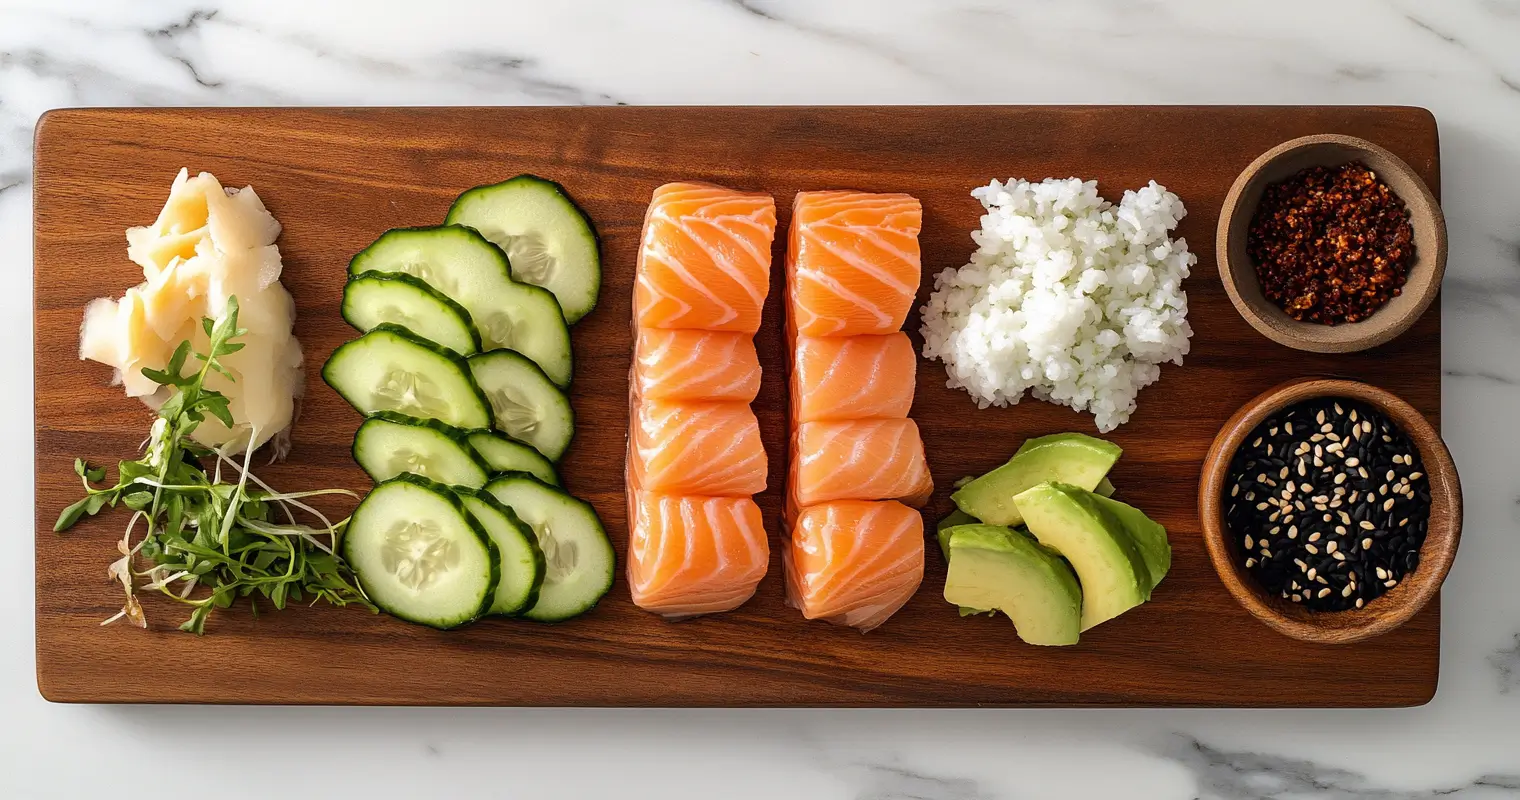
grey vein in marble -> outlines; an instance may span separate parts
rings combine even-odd
[[[855,800],[993,800],[993,795],[984,791],[976,781],[965,778],[944,777],[899,767],[880,764],[870,764],[865,767],[868,776],[866,784],[855,796]]]
[[[147,35],[159,52],[184,66],[192,79],[201,86],[213,89],[220,88],[224,83],[203,76],[192,61],[183,54],[180,42],[181,37],[188,35],[197,35],[201,24],[216,18],[218,11],[192,10],[183,22],[174,23],[164,27],[147,31]]]
[[[1520,688],[1520,633],[1513,635],[1513,646],[1499,649],[1489,656],[1488,660],[1498,673],[1500,693],[1507,693]],[[1520,505],[1520,500],[1516,500],[1517,505]]]
[[[790,15],[784,15],[771,9],[760,0],[725,0],[754,17],[838,45],[882,59],[924,80],[938,84],[949,83],[948,79],[917,64],[905,53],[898,49],[862,36],[846,33],[819,25],[806,23]]]
[[[1197,784],[1197,800],[1385,800],[1426,800],[1430,798],[1448,797],[1472,800],[1495,798],[1520,798],[1520,773],[1483,774],[1461,784],[1417,789],[1397,789],[1373,783],[1360,772],[1326,765],[1313,761],[1258,752],[1224,750],[1210,746],[1191,736],[1177,734],[1171,743],[1159,749],[1157,754],[1174,761],[1191,772]]]
[[[1493,73],[1501,85],[1513,92],[1520,92],[1520,79],[1512,78],[1506,74],[1488,59],[1477,53],[1458,37],[1411,13],[1405,11],[1402,15],[1406,21],[1442,41],[1467,53],[1479,64]]]

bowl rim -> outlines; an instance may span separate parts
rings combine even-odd
[[[1453,563],[1460,540],[1464,512],[1459,476],[1448,449],[1432,424],[1414,407],[1381,387],[1354,380],[1312,376],[1290,380],[1265,391],[1243,404],[1219,430],[1205,458],[1198,497],[1198,510],[1205,545],[1214,569],[1232,596],[1255,618],[1277,631],[1298,640],[1327,644],[1345,644],[1364,640],[1392,631],[1418,613],[1436,596]],[[1404,429],[1421,454],[1431,493],[1431,517],[1425,541],[1420,548],[1420,565],[1396,587],[1360,609],[1335,612],[1316,612],[1288,607],[1269,598],[1235,556],[1224,519],[1222,493],[1226,485],[1231,460],[1250,432],[1270,415],[1292,404],[1321,397],[1345,397],[1372,405]]]
[[[1423,317],[1439,293],[1448,260],[1448,231],[1442,207],[1424,180],[1409,164],[1392,152],[1368,140],[1344,134],[1324,133],[1293,138],[1265,151],[1240,172],[1222,202],[1216,228],[1215,245],[1216,264],[1224,289],[1238,312],[1253,329],[1277,343],[1306,352],[1327,353],[1355,353],[1384,344],[1405,333]],[[1434,240],[1433,253],[1417,255],[1416,264],[1428,264],[1429,269],[1420,280],[1407,283],[1405,289],[1414,289],[1413,303],[1397,318],[1374,314],[1364,321],[1331,327],[1294,320],[1268,301],[1270,320],[1241,294],[1235,275],[1236,265],[1232,264],[1230,247],[1237,217],[1245,218],[1245,194],[1260,173],[1274,163],[1296,152],[1327,146],[1335,146],[1361,152],[1384,162],[1415,189],[1414,196],[1400,195],[1410,213],[1411,224],[1417,226],[1429,223]],[[1362,331],[1360,335],[1329,338],[1310,337],[1302,332],[1317,329]],[[1241,264],[1238,268],[1255,270],[1253,264]]]

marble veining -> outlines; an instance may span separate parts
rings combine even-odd
[[[1175,761],[1195,775],[1200,800],[1305,800],[1312,798],[1327,800],[1422,800],[1441,797],[1470,798],[1520,797],[1520,772],[1483,774],[1457,784],[1408,789],[1391,787],[1358,771],[1331,766],[1307,759],[1276,756],[1260,752],[1226,750],[1208,745],[1192,737],[1179,734],[1172,745],[1159,754]]]
[[[17,375],[31,373],[30,196],[32,127],[49,107],[102,105],[329,105],[806,103],[1352,103],[1425,105],[1439,119],[1450,256],[1444,296],[1444,432],[1463,474],[1468,515],[1462,549],[1444,595],[1442,685],[1434,703],[1419,709],[1378,711],[667,712],[638,711],[106,708],[48,706],[33,684],[30,557],[0,560],[0,605],[13,622],[0,628],[0,796],[12,799],[161,795],[167,787],[134,778],[175,752],[175,786],[214,787],[219,797],[268,797],[267,785],[227,779],[245,773],[250,752],[310,796],[418,797],[469,796],[984,800],[1041,797],[1384,800],[1520,798],[1520,470],[1520,425],[1520,203],[1520,3],[1515,0],[1275,0],[1270,5],[1186,0],[1031,2],[1019,0],[614,0],[423,3],[291,0],[0,1],[0,264],[28,290],[0,294],[0,335]],[[31,448],[29,392],[9,398],[0,444],[22,455]],[[30,459],[8,461],[0,491],[19,519],[31,503]]]

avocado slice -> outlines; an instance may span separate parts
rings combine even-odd
[[[1057,481],[1089,490],[1096,489],[1122,453],[1122,448],[1109,442],[1079,433],[1063,433],[1027,440],[1008,462],[965,485],[951,495],[958,508],[989,524],[1014,526],[1023,521],[1022,513],[1013,498],[1033,486],[1048,481]]]
[[[1153,583],[1140,548],[1117,517],[1097,500],[1097,495],[1078,486],[1048,481],[1028,489],[1016,496],[1015,500],[1030,531],[1039,541],[1061,553],[1072,565],[1081,583],[1083,593],[1082,630],[1087,630],[1147,601]]]
[[[967,608],[992,608],[1003,612],[1011,619],[1020,638],[1027,643],[1037,645],[1068,645],[1077,643],[1081,628],[1082,593],[1077,578],[1071,567],[1055,552],[1021,533],[1001,526],[971,524],[952,527],[949,545],[952,556],[944,591],[946,601],[962,606],[963,617]]]
[[[1097,496],[1095,501],[1115,516],[1135,542],[1145,563],[1151,579],[1150,589],[1154,589],[1168,573],[1171,563],[1171,550],[1165,527],[1152,520],[1137,508],[1105,496]]]
[[[957,508],[953,510],[940,519],[936,526],[936,537],[943,556],[948,564],[951,555],[949,542],[954,529],[959,526],[980,524],[979,521]],[[971,616],[979,614],[995,614],[993,610],[989,609],[968,607],[959,608],[961,617]]]
[[[948,563],[950,556],[949,545],[950,529],[957,526],[979,523],[977,519],[957,508],[940,519],[936,525],[936,532],[937,540],[943,556]]]

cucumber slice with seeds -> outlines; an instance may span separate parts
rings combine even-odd
[[[520,354],[509,350],[494,350],[471,357],[468,362],[471,375],[488,400],[493,413],[493,428],[511,438],[529,444],[549,460],[557,462],[568,446],[574,431],[572,408],[567,397],[532,361]]]
[[[518,518],[514,511],[488,493],[456,488],[456,493],[468,511],[492,539],[500,554],[501,569],[489,613],[496,615],[514,615],[535,604],[545,572],[545,561],[532,530]]]
[[[406,274],[370,272],[354,277],[345,285],[341,313],[346,322],[361,332],[366,332],[383,323],[392,323],[465,357],[481,350],[479,337],[465,309],[419,279]]]
[[[492,473],[526,472],[547,483],[557,487],[561,485],[553,463],[531,446],[491,432],[479,431],[468,434],[468,442]]]
[[[592,310],[598,300],[601,278],[598,240],[590,220],[559,184],[527,173],[498,184],[477,187],[462,194],[451,207],[445,222],[473,227],[508,253],[513,279],[549,289],[559,301],[567,323],[574,324]]]
[[[417,419],[389,412],[378,412],[360,425],[353,444],[353,454],[356,461],[376,482],[383,482],[404,473],[411,473],[445,484],[476,489],[483,487],[488,479],[488,471],[466,439],[464,433],[436,421]]]
[[[533,530],[545,560],[545,575],[536,603],[522,614],[526,618],[546,622],[562,621],[589,611],[611,588],[615,566],[615,555],[599,518],[591,506],[524,473],[515,473],[493,480],[485,490],[512,509]]]
[[[452,351],[421,339],[397,326],[382,323],[370,332],[337,348],[322,368],[323,379],[349,403],[365,415],[388,411],[416,418],[436,420],[457,428],[476,429],[490,427],[491,410],[484,396],[471,378],[468,365]]]
[[[405,474],[376,486],[354,511],[343,538],[343,555],[367,596],[376,606],[398,618],[441,629],[456,627],[476,619],[490,607],[499,578],[500,555],[493,541],[449,488],[415,475]]]
[[[558,386],[568,386],[573,370],[568,329],[557,301],[548,290],[511,279],[508,259],[503,251],[471,228],[455,225],[390,230],[353,258],[348,268],[351,276],[372,272],[408,274],[420,279],[466,309],[481,338],[482,350],[509,348],[520,352],[539,365]]]

